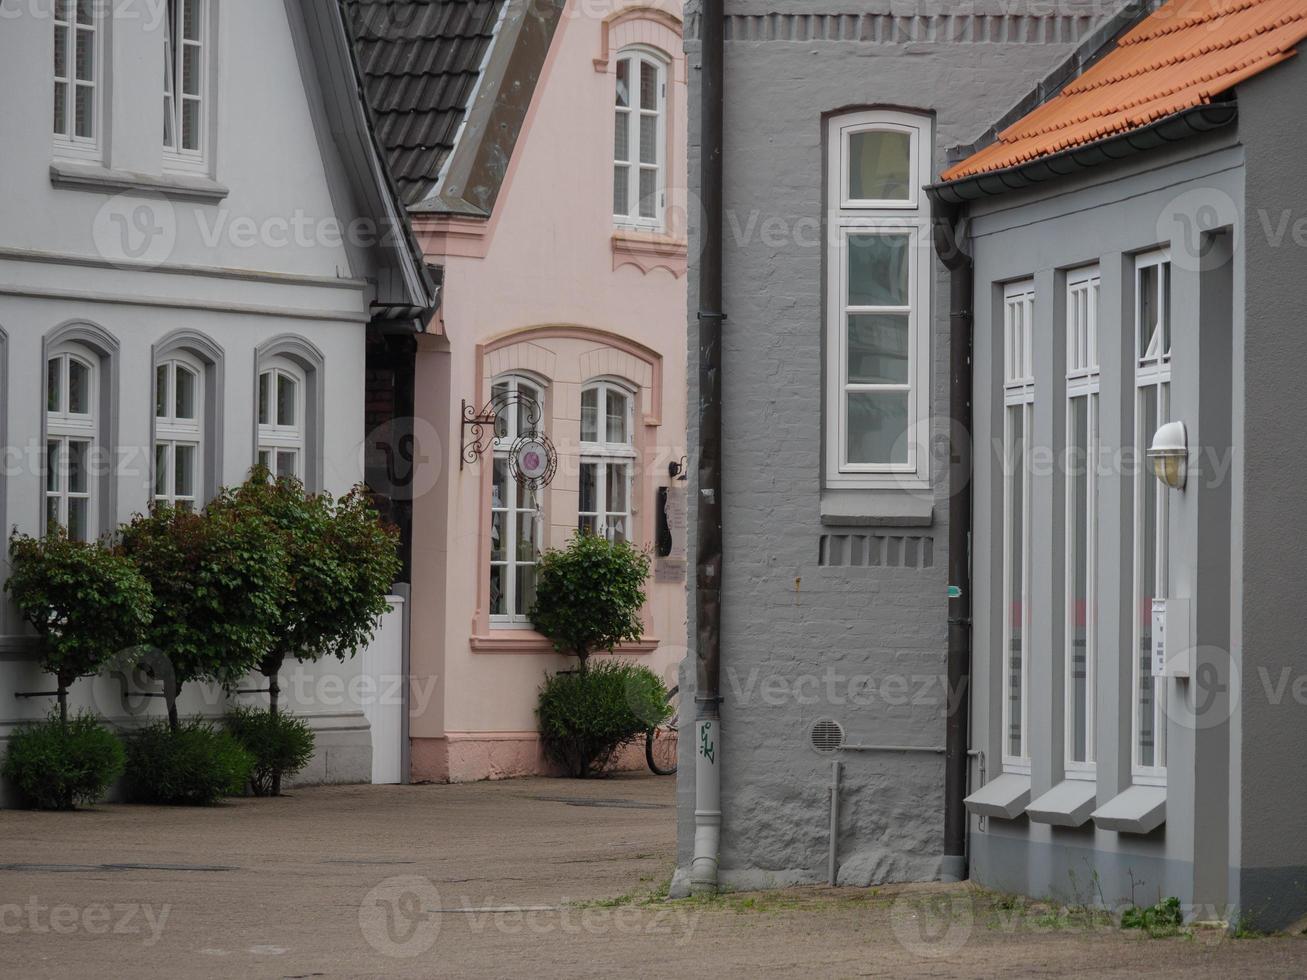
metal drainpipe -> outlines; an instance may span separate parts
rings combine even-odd
[[[699,433],[696,574],[695,592],[697,645],[695,772],[695,834],[690,886],[692,894],[713,894],[718,890],[721,825],[721,798],[720,635],[723,553],[722,512],[722,420],[723,220],[724,0],[703,0],[701,11],[701,163],[700,197],[703,209],[699,271],[698,353]]]
[[[940,877],[946,881],[959,881],[967,878],[967,815],[964,802],[967,792],[969,765],[969,723],[972,607],[971,542],[972,523],[971,474],[973,312],[974,290],[972,257],[966,252],[961,207],[946,204],[931,194],[935,204],[934,243],[937,254],[950,272],[950,394],[949,561],[948,639],[947,670],[950,697],[958,698],[946,721],[944,853]]]

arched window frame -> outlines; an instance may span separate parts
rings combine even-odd
[[[42,535],[49,532],[52,518],[66,528],[70,501],[85,499],[86,528],[76,536],[89,541],[115,525],[117,518],[117,468],[114,464],[118,417],[118,341],[95,324],[77,321],[61,325],[48,333],[42,345],[40,375],[41,379],[42,497],[40,528]],[[58,376],[62,391],[54,393],[52,410],[51,363],[57,362],[65,373],[72,358],[90,368],[85,411],[70,411],[66,374]],[[86,472],[83,491],[74,489],[75,475],[66,464],[64,455],[72,443],[85,443]]]
[[[253,398],[254,422],[254,450],[252,463],[257,464],[266,460],[265,453],[296,452],[295,474],[309,491],[323,490],[323,423],[325,412],[324,385],[325,357],[317,347],[304,338],[294,335],[282,335],[267,342],[256,350]],[[260,399],[264,375],[278,372],[297,381],[295,423],[286,424],[270,415],[266,423],[260,419]],[[275,391],[270,405],[275,404]]]
[[[307,449],[305,412],[307,380],[304,371],[285,356],[266,359],[259,373],[256,395],[256,414],[258,425],[258,442],[256,462],[270,471],[274,477],[291,476],[304,481]],[[283,391],[289,391],[289,398],[282,400]]]
[[[544,412],[547,387],[541,380],[521,373],[511,373],[496,377],[491,385],[492,397],[505,393],[517,397],[498,415],[493,451],[490,505],[489,611],[491,627],[530,627],[529,611],[534,597],[535,568],[541,552],[543,524],[540,491],[531,491],[510,478],[509,453],[515,442],[524,435],[545,430]],[[525,557],[513,546],[521,539],[517,528],[528,526],[531,551]],[[537,404],[539,421],[535,426],[529,426],[527,405],[521,400],[524,395],[533,396]]]
[[[634,472],[637,453],[635,446],[636,403],[637,397],[635,386],[622,380],[604,378],[587,382],[582,389],[581,414],[580,473],[578,503],[578,530],[603,535],[609,540],[635,540]],[[594,401],[594,426],[587,426],[587,400]],[[622,418],[622,428],[615,439],[610,420],[616,417]],[[620,403],[619,414],[613,414],[613,402]]]
[[[184,351],[178,351],[156,362],[154,380],[154,433],[152,498],[156,503],[195,511],[204,504],[206,493],[205,454],[206,400],[206,369],[200,359]],[[180,393],[189,385],[189,405]]]
[[[204,333],[190,329],[178,329],[166,335],[153,345],[152,356],[154,389],[151,400],[151,452],[149,457],[150,473],[146,488],[152,499],[159,499],[157,461],[159,444],[170,439],[196,440],[200,447],[197,457],[196,506],[201,507],[216,496],[223,480],[225,356],[222,348]],[[157,415],[159,368],[170,361],[181,362],[201,372],[200,398],[197,405],[200,416],[197,440],[191,425],[174,426]]]
[[[622,48],[615,57],[613,165],[613,205],[614,221],[617,226],[656,231],[663,229],[666,210],[668,143],[668,82],[671,59],[666,53],[646,45],[636,44]],[[643,73],[647,65],[654,77],[653,105],[646,106],[641,98]],[[645,162],[644,128],[641,121],[646,118],[653,119],[653,162]],[[652,190],[641,194],[641,175],[645,172],[652,173]],[[623,84],[627,89],[623,105]]]

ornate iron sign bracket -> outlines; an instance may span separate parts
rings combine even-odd
[[[514,390],[499,391],[479,410],[463,399],[460,435],[460,470],[468,463],[476,462],[486,451],[492,449],[497,438],[497,421],[502,412],[514,406],[523,406],[522,420],[527,430],[514,443],[509,453],[509,465],[514,478],[536,490],[551,483],[557,468],[557,454],[550,440],[539,429],[542,412],[539,402]]]

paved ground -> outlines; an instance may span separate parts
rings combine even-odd
[[[1307,937],[1233,940],[1212,932],[1153,940],[1051,910],[1009,904],[961,885],[734,895],[706,903],[666,903],[653,897],[673,866],[672,780],[625,776],[602,782],[533,780],[459,786],[307,788],[280,800],[242,800],[210,810],[110,806],[77,814],[0,813],[0,976],[7,977],[551,977],[853,977],[1034,975],[1227,977],[1307,975]]]

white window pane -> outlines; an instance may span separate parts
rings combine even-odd
[[[276,375],[277,415],[277,424],[283,426],[293,426],[297,424],[296,402],[297,388],[297,382],[287,375],[279,373]]]
[[[47,532],[52,531],[55,527],[61,523],[59,511],[60,505],[60,498],[57,496],[47,496],[46,501],[46,528]]]
[[[181,94],[188,96],[198,96],[200,81],[200,50],[196,45],[186,44],[181,47]]]
[[[88,493],[89,479],[88,468],[89,442],[77,440],[68,442],[67,451],[68,473],[68,488],[71,493]]]
[[[68,361],[68,402],[67,411],[71,414],[90,414],[90,368],[82,362],[71,358]]]
[[[581,414],[581,440],[585,442],[598,442],[599,388],[590,388],[582,391]]]
[[[490,598],[489,610],[491,615],[504,615],[507,611],[507,599],[504,586],[505,578],[505,565],[492,565],[490,572],[490,584],[489,588]]]
[[[272,454],[270,450],[260,449],[257,455],[258,465],[263,468],[271,472],[272,468]]]
[[[260,377],[258,399],[258,424],[263,425],[272,424],[271,411],[271,389],[273,381],[273,372],[264,372]]]
[[[1136,516],[1137,547],[1139,556],[1139,576],[1136,586],[1136,614],[1138,618],[1139,648],[1137,654],[1138,688],[1137,723],[1138,761],[1141,766],[1150,767],[1157,765],[1155,718],[1155,679],[1152,675],[1152,627],[1151,604],[1156,595],[1157,565],[1157,539],[1158,482],[1144,465],[1137,476],[1140,485],[1139,512]],[[1155,385],[1140,388],[1138,405],[1140,446],[1137,458],[1141,460],[1159,423],[1158,389]]]
[[[598,464],[592,463],[582,463],[580,471],[578,513],[584,514],[595,515],[598,510]]]
[[[298,476],[298,452],[282,450],[277,452],[277,469],[276,474],[277,478],[290,477]]]
[[[168,390],[169,369],[168,365],[160,365],[156,367],[155,388],[155,417],[160,419],[167,418],[169,401]]]
[[[578,528],[581,533],[586,534],[598,534],[597,516],[593,514],[587,515],[583,514],[578,516]]]
[[[492,508],[502,508],[508,506],[508,462],[506,458],[501,456],[496,456],[493,461],[492,490]]]
[[[630,161],[630,112],[620,111],[616,113],[615,121],[614,156],[615,161]]]
[[[519,400],[517,410],[517,436],[521,436],[531,434],[537,431],[541,415],[541,396],[537,389],[527,384],[519,383]]]
[[[196,446],[188,444],[178,444],[173,448],[174,458],[174,494],[178,497],[193,497],[195,493]]]
[[[629,216],[630,212],[629,203],[629,166],[619,165],[614,167],[613,209],[614,215]]]
[[[184,11],[183,24],[183,35],[186,40],[193,41],[200,40],[201,26],[199,16],[200,0],[183,0]]]
[[[905,201],[910,199],[910,138],[908,134],[896,132],[865,132],[851,134],[849,145],[849,180],[848,197],[853,200],[882,200]]]
[[[66,27],[56,24],[54,31],[54,73],[56,77],[65,79],[69,77],[68,72],[68,31]]]
[[[51,358],[47,364],[47,410],[51,412],[60,412],[62,403],[62,368],[63,360],[59,358]]]
[[[93,89],[84,85],[75,86],[74,108],[75,136],[88,139],[93,136]]]
[[[609,389],[607,393],[606,434],[607,442],[613,444],[628,444],[630,440],[630,433],[628,429],[628,414],[629,397],[615,390]]]
[[[1158,335],[1159,317],[1158,292],[1159,270],[1158,266],[1146,266],[1141,268],[1138,279],[1139,337],[1139,356],[1145,359],[1157,357],[1160,352],[1158,348],[1160,341]]]
[[[86,497],[68,499],[68,523],[67,528],[69,537],[74,540],[83,541],[89,541],[89,501]]]
[[[907,419],[909,394],[905,391],[848,392],[848,420],[847,459],[850,464],[906,464],[908,460]]]
[[[625,464],[606,464],[606,513],[611,514],[624,514],[629,511],[628,498],[627,469]]]
[[[528,614],[535,600],[536,584],[536,567],[532,565],[519,565],[516,570],[516,580],[515,613],[520,616],[524,616]]]
[[[508,538],[505,528],[506,524],[512,520],[513,514],[502,511],[493,511],[491,525],[491,561],[503,561],[505,557],[504,546]]]
[[[56,492],[60,491],[62,472],[61,443],[57,440],[47,441],[45,458],[46,480],[46,488],[48,492]]]
[[[1088,626],[1089,604],[1088,586],[1089,470],[1088,466],[1089,434],[1089,400],[1086,396],[1070,399],[1069,407],[1068,485],[1069,531],[1067,569],[1070,592],[1068,632],[1071,645],[1068,714],[1070,740],[1067,757],[1073,762],[1089,762],[1092,748],[1088,743],[1089,722],[1088,657]]]
[[[657,136],[658,120],[656,115],[643,114],[640,118],[640,163],[653,165],[658,163],[657,142]]]
[[[1023,728],[1024,623],[1027,612],[1024,605],[1025,506],[1024,495],[1025,447],[1024,428],[1025,406],[1017,405],[1008,408],[1009,439],[1006,477],[1009,503],[1005,518],[1008,541],[1005,555],[1008,583],[1007,687],[1008,729],[1006,739],[1006,755],[1018,758],[1024,757]]]
[[[154,492],[157,497],[165,497],[168,493],[168,476],[169,472],[168,461],[168,444],[157,444],[155,448],[154,461]]]
[[[658,70],[655,65],[647,61],[641,61],[640,66],[640,108],[646,110],[655,110],[658,105]]]
[[[196,406],[197,374],[191,370],[180,365],[176,367],[175,380],[175,419],[193,420],[197,417]]]
[[[643,218],[655,218],[657,202],[656,197],[656,170],[642,167],[639,174],[639,215]]]
[[[63,82],[56,82],[54,86],[54,105],[53,128],[54,133],[64,136],[68,135],[67,109],[68,85]]]
[[[850,235],[848,241],[848,306],[909,306],[909,288],[910,236],[894,234],[877,234],[873,235]]]
[[[200,103],[194,99],[182,99],[182,118],[181,133],[183,150],[197,151],[200,146]]]
[[[909,316],[905,314],[855,314],[848,317],[848,382],[859,384],[907,384],[909,380]]]
[[[92,25],[94,22],[94,14],[97,4],[97,0],[77,0],[77,23],[80,25]]]
[[[616,105],[620,107],[630,107],[630,68],[631,62],[629,58],[623,58],[618,61],[616,67]]]

